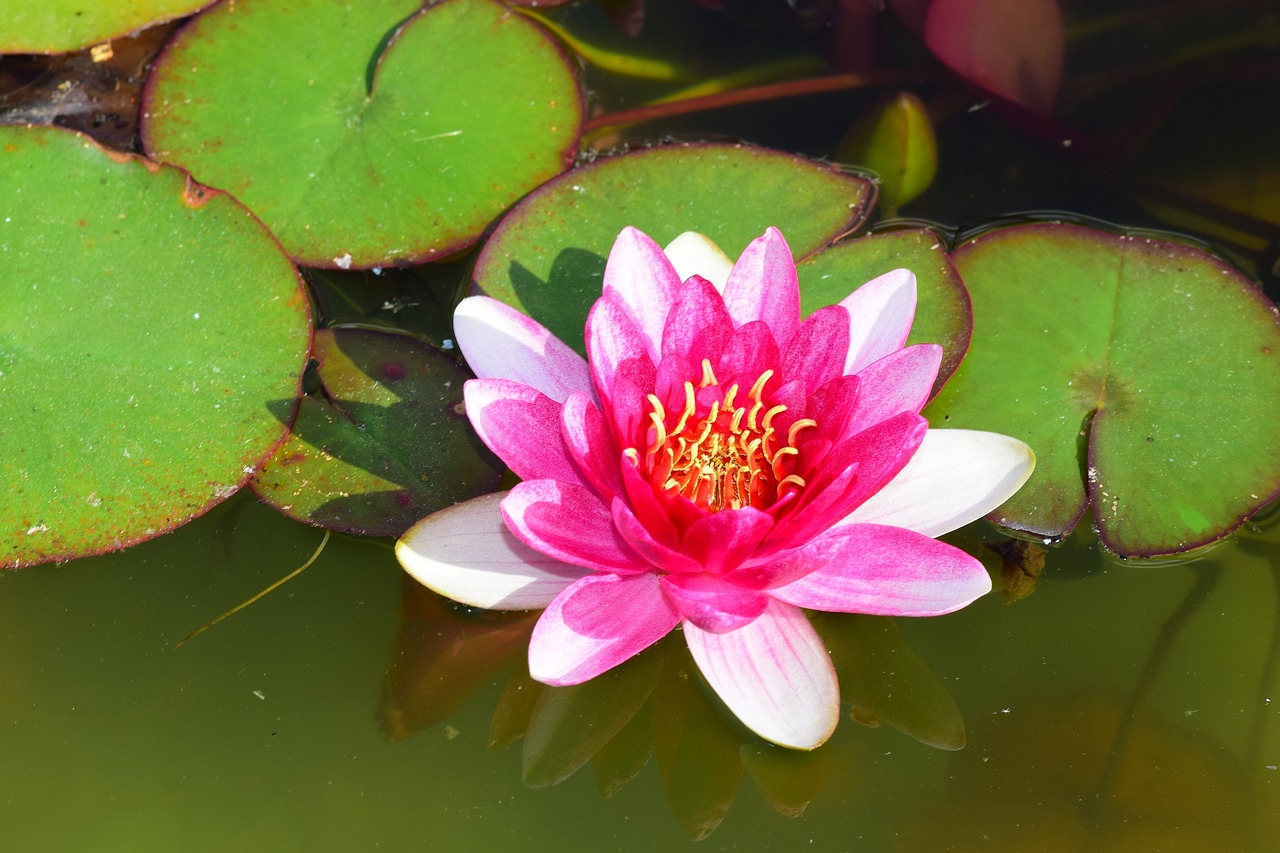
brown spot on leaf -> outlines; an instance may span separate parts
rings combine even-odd
[[[185,205],[192,208],[200,208],[218,192],[195,181],[189,174],[182,194],[182,200]]]

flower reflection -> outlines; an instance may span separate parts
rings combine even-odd
[[[388,734],[397,740],[445,720],[476,690],[513,669],[490,721],[488,745],[494,751],[520,746],[522,781],[532,789],[556,785],[590,765],[598,792],[608,798],[618,793],[651,762],[655,764],[671,813],[690,836],[703,839],[726,818],[742,786],[743,775],[749,776],[778,814],[798,818],[821,792],[843,753],[829,746],[804,753],[767,745],[725,715],[684,644],[670,636],[599,677],[579,685],[554,687],[533,680],[519,659],[534,616],[467,612],[411,581],[406,584],[401,626],[386,676],[381,717]],[[815,624],[831,651],[855,720],[889,724],[926,743],[954,750],[964,742],[963,724],[945,687],[903,640],[889,618],[857,615],[823,615]]]
[[[387,735],[396,741],[406,738],[418,730],[442,722],[452,714],[471,693],[509,667],[511,658],[524,649],[537,617],[532,613],[467,612],[407,577],[403,584],[399,630],[384,682],[379,719]]]

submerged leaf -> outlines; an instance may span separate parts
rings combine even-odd
[[[899,208],[924,192],[932,182],[937,170],[937,142],[929,116],[922,102],[913,93],[901,92],[857,120],[842,140],[836,153],[839,160],[872,170],[880,179],[879,196],[886,217],[896,216]]]

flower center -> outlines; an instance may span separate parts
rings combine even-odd
[[[743,396],[737,383],[729,385],[721,394],[702,390],[720,387],[709,360],[704,359],[702,383],[696,388],[691,380],[684,383],[684,406],[672,423],[661,401],[654,394],[648,394],[650,426],[643,458],[633,447],[626,454],[647,472],[653,487],[681,494],[699,506],[715,511],[751,506],[763,510],[788,493],[804,488],[805,480],[793,472],[798,454],[796,439],[804,429],[817,426],[811,418],[795,419],[783,434],[778,428],[779,416],[788,409],[784,404],[769,405],[764,398],[764,388],[775,371],[766,369]]]

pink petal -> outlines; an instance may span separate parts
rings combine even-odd
[[[678,493],[666,491],[659,486],[655,487],[644,474],[629,460],[623,459],[620,464],[627,504],[638,520],[659,541],[674,545],[678,542],[681,531],[709,513]]]
[[[667,634],[679,621],[678,614],[662,592],[657,574],[645,573],[622,578],[612,575],[596,574],[583,578],[567,588],[555,598],[536,624],[530,641],[529,668],[533,679],[552,685],[578,684],[610,669],[637,654]]]
[[[817,389],[810,398],[808,414],[819,424],[815,434],[820,434],[837,444],[877,423],[904,412],[918,413],[928,398],[941,361],[942,348],[932,344],[922,344],[898,350],[872,363],[853,376],[841,377]]]
[[[800,492],[798,501],[776,516],[778,521],[766,544],[756,553],[759,559],[797,547],[841,520],[878,491],[898,473],[911,457],[926,433],[927,421],[915,414],[906,412],[870,428],[830,451],[823,466]]]
[[[602,403],[602,411],[610,416],[616,431],[646,420],[644,395],[653,390],[656,374],[655,362],[649,351],[649,343],[619,298],[607,292],[592,305],[586,324],[586,344],[593,381]]]
[[[916,280],[914,274],[904,268],[880,276],[864,284],[839,303],[848,311],[850,318],[850,344],[844,372],[848,374],[856,373],[869,364],[902,347],[907,339],[913,322],[916,304]]]
[[[1034,471],[1035,455],[1025,442],[996,433],[953,429],[929,429],[912,459],[890,482],[841,520],[840,524],[877,523],[907,528],[928,536],[938,536],[967,524],[995,510],[1020,488]]]
[[[554,479],[586,484],[569,457],[560,433],[561,404],[528,386],[506,379],[477,379],[467,381],[464,386],[464,398],[468,417],[482,440],[521,479]]]
[[[762,319],[770,328],[776,341],[785,346],[800,324],[800,304],[797,273],[792,255],[782,235],[776,228],[770,227],[763,235],[750,243],[739,257],[728,277],[724,290],[725,302],[736,326]]]
[[[857,373],[860,382],[858,403],[851,414],[853,420],[866,426],[885,420],[904,411],[918,413],[927,401],[940,365],[943,352],[942,347],[935,344],[920,344],[899,349],[871,363]]]
[[[695,232],[683,232],[664,248],[664,252],[672,263],[680,280],[684,281],[696,274],[708,280],[722,293],[733,265],[733,261],[710,238]]]
[[[602,405],[601,410],[606,429],[612,437],[616,445],[622,449],[635,448],[639,451],[645,450],[648,432],[651,425],[649,404],[647,397],[650,386],[640,386],[627,375],[619,375],[608,391],[609,402]]]
[[[742,397],[766,370],[777,370],[780,366],[779,348],[768,325],[762,321],[753,321],[738,327],[729,339],[718,359],[713,361],[717,378],[722,386],[738,383]],[[775,375],[765,388],[776,388],[782,378]]]
[[[820,638],[800,609],[772,599],[762,616],[744,627],[724,634],[711,633],[685,622],[685,636],[692,654],[705,678],[725,704],[748,728],[769,741],[792,748],[813,749],[825,742],[835,729],[839,716],[839,692],[834,668]]]
[[[662,585],[683,619],[708,632],[720,634],[741,628],[752,622],[763,613],[770,601],[769,596],[762,592],[733,586],[713,575],[700,573],[691,575],[668,575],[661,578]]]
[[[537,609],[547,606],[560,592],[588,573],[583,568],[566,564],[538,553],[522,543],[509,531],[501,515],[499,504],[507,495],[503,492],[478,497],[428,516],[409,529],[396,544],[395,552],[400,563],[416,580],[440,594],[473,607],[512,610]]]
[[[644,339],[650,359],[656,363],[662,348],[662,335],[666,319],[682,281],[666,254],[651,238],[633,227],[626,227],[620,233],[611,250],[604,273],[603,284],[604,291],[616,294],[619,303]]]
[[[788,343],[782,360],[784,377],[803,380],[809,388],[813,389],[842,375],[849,346],[849,332],[850,322],[847,311],[838,304],[819,309],[805,319]]]
[[[612,505],[614,526],[633,551],[652,566],[664,572],[679,573],[697,573],[703,571],[702,566],[675,548],[661,541],[637,519],[635,515],[622,499],[616,497]],[[674,536],[674,530],[670,530],[670,535]]]
[[[878,525],[859,524],[840,527],[816,538],[772,565],[780,577],[793,576],[805,566],[813,569],[792,582],[769,591],[774,597],[795,605],[817,610],[882,615],[923,616],[938,615],[960,609],[991,590],[990,577],[977,559],[955,547],[903,528]]]
[[[568,454],[586,482],[602,500],[608,501],[622,489],[618,463],[620,452],[601,413],[586,394],[574,393],[566,399],[560,414],[560,433]],[[568,482],[572,482],[569,478],[557,477]]]
[[[849,416],[857,404],[860,386],[859,375],[846,375],[837,378],[812,391],[806,403],[805,415],[816,422],[815,428],[800,433],[797,445],[802,450],[799,458],[801,476],[809,476],[822,465],[831,446],[841,444],[862,429],[849,430]]]
[[[459,345],[472,371],[480,378],[504,378],[532,387],[561,403],[571,392],[578,391],[594,396],[594,389],[586,361],[539,323],[507,305],[490,297],[477,296],[462,299],[454,313],[454,330]]]
[[[694,275],[679,288],[677,301],[668,315],[663,334],[662,351],[664,357],[676,353],[699,367],[699,371],[704,358],[715,364],[733,330],[732,322],[721,295],[708,280]]]
[[[732,570],[753,554],[774,525],[774,519],[766,512],[749,507],[728,509],[712,513],[696,521],[686,529],[681,541],[681,551],[696,562],[707,572],[719,574]]]
[[[832,448],[822,470],[815,472],[807,480],[802,506],[830,501],[830,486],[850,465],[856,465],[859,473],[857,487],[864,500],[886,483],[904,466],[921,442],[927,430],[927,420],[912,412],[904,412],[872,425]]]
[[[669,353],[663,355],[657,369],[653,393],[662,403],[669,418],[684,409],[686,393],[684,388],[686,381],[693,381],[696,387],[700,382],[703,370],[700,362],[695,362],[683,353]]]
[[[611,511],[586,487],[546,479],[526,481],[516,485],[501,503],[502,515],[513,533],[529,547],[563,562],[605,572],[632,573],[649,568],[625,543],[614,528]]]

